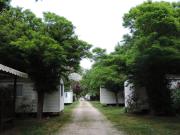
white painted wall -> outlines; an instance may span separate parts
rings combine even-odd
[[[102,88],[101,86],[100,91],[100,103],[103,104],[116,104],[116,99],[114,93],[110,91],[105,88]],[[123,104],[124,104],[124,96],[123,91],[122,91],[118,93],[118,103]]]
[[[86,100],[90,101],[91,99],[91,98],[90,94],[86,94],[85,97]]]
[[[176,89],[180,88],[180,78],[179,80],[177,79],[173,79],[175,80],[171,80],[170,83],[170,89]]]
[[[64,92],[64,102],[65,104],[69,104],[73,103],[73,92],[71,91],[67,91],[69,92]]]
[[[136,100],[137,98],[136,104],[138,105],[136,109],[140,111],[141,110],[148,109],[149,107],[147,94],[145,88],[141,87],[139,88],[135,88],[138,89],[134,92],[136,92]],[[128,80],[124,82],[124,91],[125,103],[125,107],[127,108],[131,106],[129,105],[134,103],[132,99],[133,98],[133,94],[135,89],[133,83],[130,83]]]
[[[125,81],[124,86],[124,91],[125,103],[125,107],[128,107],[129,105],[129,100],[131,100],[133,91],[134,91],[133,86],[133,84],[132,84],[127,81]]]
[[[137,94],[139,101],[138,99],[139,109],[148,109],[149,107],[147,99],[148,100],[147,94],[145,88],[135,88],[137,89],[136,92],[136,96]],[[132,94],[134,91],[134,89],[133,84],[128,82],[128,80],[124,82],[124,86],[125,102],[125,107],[127,108],[129,107],[129,103],[133,103],[131,99],[132,99]],[[169,85],[170,89],[175,89],[179,87],[180,85],[180,76],[170,75],[167,77],[169,81]]]
[[[22,85],[22,96],[17,96],[16,101],[16,112],[24,112],[22,111],[29,112],[36,112],[37,110],[37,92],[32,89],[34,89],[34,85],[30,80],[26,79],[18,79],[17,81],[17,85]],[[43,112],[61,112],[64,108],[64,100],[62,95],[61,97],[61,90],[59,86],[59,90],[54,92],[50,94],[45,94],[44,101]],[[4,86],[13,85],[13,81],[11,80],[4,80],[0,82],[0,86]],[[64,89],[62,89],[63,94],[64,93]],[[63,81],[61,81],[61,84],[63,84]],[[25,107],[22,107],[23,106]]]
[[[130,107],[130,105],[134,103],[132,99],[133,97],[133,93],[136,92],[135,95],[136,93],[136,100],[137,98],[136,104],[138,105],[137,110],[141,110],[148,109],[149,107],[147,94],[145,88],[142,87],[136,88],[136,91],[134,91],[135,89],[133,83],[130,83],[128,80],[124,82],[124,92],[125,102],[125,106],[126,108]]]

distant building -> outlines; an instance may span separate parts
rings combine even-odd
[[[116,104],[116,101],[115,94],[111,91],[105,88],[101,87],[100,88],[100,103],[103,104],[109,105]],[[118,96],[118,104],[124,104],[124,91],[119,91]]]
[[[86,100],[90,101],[91,99],[91,95],[90,94],[86,94],[85,97]]]
[[[73,103],[73,91],[66,91],[68,92],[64,92],[64,104],[69,104]]]

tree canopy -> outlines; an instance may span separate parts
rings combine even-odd
[[[35,88],[38,94],[38,117],[41,118],[42,114],[44,94],[49,93],[57,89],[60,82],[60,78],[66,77],[67,73],[71,71],[76,71],[79,67],[79,63],[81,59],[89,55],[88,49],[92,46],[85,42],[78,39],[74,32],[74,27],[72,23],[65,18],[57,15],[53,13],[44,13],[44,19],[37,18],[30,10],[23,10],[20,8],[11,8],[3,10],[0,15],[0,34],[1,38],[0,43],[0,54],[1,58],[0,61],[1,63],[15,68],[28,73],[30,77],[30,79],[34,82]]]
[[[119,91],[123,91],[124,87],[124,81],[126,80],[126,76],[125,71],[126,66],[125,62],[123,58],[118,56],[116,53],[108,54],[107,55],[104,49],[96,48],[93,51],[94,55],[93,56],[93,60],[94,58],[95,62],[91,70],[87,71],[87,72],[84,76],[83,80],[81,81],[82,87],[92,95],[99,95],[99,91],[100,87],[104,87],[111,91],[115,94],[116,100],[116,101],[118,100],[117,96]]]
[[[92,88],[94,84],[96,86],[96,90],[101,84],[111,89],[122,86],[123,88],[123,82],[127,79],[131,80],[136,86],[140,86],[145,87],[148,95],[149,103],[151,112],[155,114],[172,114],[172,101],[167,78],[167,74],[180,74],[180,19],[179,17],[180,13],[179,2],[175,3],[163,2],[156,2],[148,1],[133,8],[127,13],[124,15],[123,20],[124,20],[123,25],[130,30],[129,34],[124,35],[123,41],[118,43],[119,44],[115,47],[115,51],[109,54],[103,55],[103,57],[100,57],[103,51],[98,49],[99,54],[97,56],[95,55],[96,60],[94,65],[90,71],[88,71],[84,78],[84,82],[87,83],[88,90]]]
[[[152,2],[150,1],[131,9],[124,17],[124,26],[131,30],[132,37],[131,41],[130,41],[132,45],[133,51],[137,52],[133,59],[133,63],[131,63],[131,69],[130,71],[133,76],[133,81],[138,85],[145,86],[149,99],[150,108],[154,113],[159,114],[168,114],[172,112],[171,106],[170,91],[168,88],[167,74],[179,74],[180,70],[179,71],[180,51],[179,44],[180,38],[179,40],[180,34],[180,23],[178,15],[179,13],[179,8],[170,3],[166,2]]]

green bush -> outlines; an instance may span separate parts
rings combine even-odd
[[[178,112],[180,115],[180,89],[176,89],[172,91],[172,94],[173,106],[177,114]]]

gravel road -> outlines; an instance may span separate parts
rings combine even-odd
[[[56,135],[123,135],[120,131],[116,130],[112,125],[105,117],[102,113],[101,113],[88,102],[86,101],[80,101],[80,104],[74,109],[73,114],[73,118],[71,122],[67,124],[63,127],[60,130]]]

